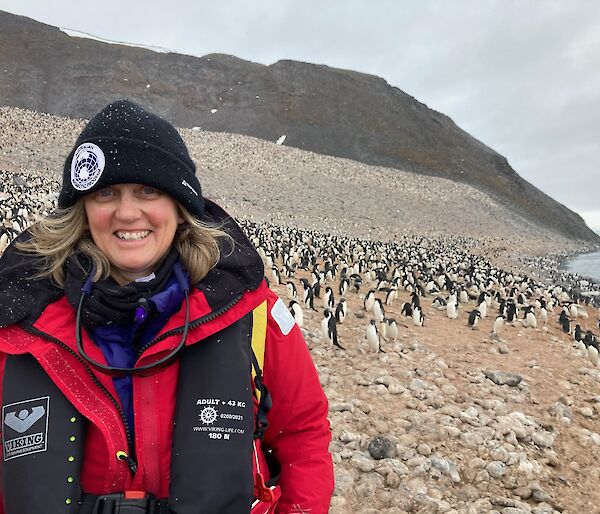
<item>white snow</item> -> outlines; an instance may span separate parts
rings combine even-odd
[[[72,37],[76,37],[90,39],[98,41],[105,43],[119,45],[142,48],[153,51],[159,53],[171,53],[171,51],[162,47],[141,45],[142,44],[136,44],[119,41],[114,41],[101,38],[87,33],[64,28],[60,28],[61,31],[68,35]]]
[[[211,113],[213,114],[217,112],[218,110],[216,108],[212,108],[214,109],[211,109]]]

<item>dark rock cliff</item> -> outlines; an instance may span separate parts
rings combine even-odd
[[[518,175],[503,157],[462,130],[448,117],[435,111],[378,77],[351,71],[292,61],[280,61],[268,67],[218,53],[200,58],[170,53],[159,53],[140,48],[71,37],[56,28],[0,11],[0,104],[77,118],[88,118],[111,100],[127,97],[151,108],[181,127],[199,126],[206,130],[239,133],[273,141],[286,134],[285,144],[311,151],[429,175],[435,175],[470,184],[486,192],[532,222],[573,239],[600,242],[600,237],[587,227],[580,216],[546,195]]]

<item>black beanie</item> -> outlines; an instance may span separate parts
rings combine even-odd
[[[154,187],[170,195],[196,217],[201,218],[204,212],[204,202],[200,184],[195,174],[196,168],[180,135],[170,123],[129,100],[119,100],[110,104],[93,117],[83,129],[65,163],[61,190],[58,199],[58,205],[62,208],[72,206],[81,198],[89,193],[111,185],[125,183],[138,183]]]

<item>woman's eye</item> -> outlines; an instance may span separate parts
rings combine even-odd
[[[110,197],[113,193],[113,192],[111,189],[107,188],[106,189],[102,189],[98,191],[97,192],[97,196],[101,197],[102,198]]]
[[[145,187],[142,189],[142,193],[145,195],[158,195],[159,193],[157,189],[150,187]]]

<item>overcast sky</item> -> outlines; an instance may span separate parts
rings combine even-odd
[[[600,0],[419,0],[331,0],[196,1],[165,0],[83,2],[72,0],[0,0],[0,9],[56,26],[86,32],[105,39],[160,47],[195,56],[218,52],[269,65],[281,59],[293,59],[376,74],[430,107],[451,117],[464,130],[505,156],[516,172],[552,197],[582,215],[590,227],[600,232]]]

